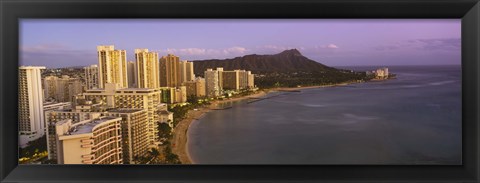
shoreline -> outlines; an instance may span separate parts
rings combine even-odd
[[[264,89],[268,91],[269,92],[288,91],[292,91],[308,89],[320,88],[331,87],[340,86],[344,86],[352,84],[362,83],[371,82],[369,81],[353,81],[349,82],[344,82],[336,84],[322,85],[310,86],[292,87],[280,87],[276,88]]]
[[[172,152],[176,154],[179,158],[182,164],[194,164],[188,150],[188,130],[193,123],[194,122],[201,118],[207,113],[214,110],[215,106],[222,103],[238,101],[242,100],[246,100],[250,98],[257,98],[262,97],[272,92],[280,92],[284,91],[289,92],[299,90],[328,87],[343,86],[359,83],[363,83],[366,81],[354,81],[350,82],[345,82],[336,84],[312,86],[294,87],[291,88],[287,87],[271,88],[262,90],[258,90],[258,92],[253,94],[239,97],[231,98],[223,100],[217,100],[213,101],[210,105],[200,108],[196,111],[192,110],[188,111],[185,119],[181,120],[174,129],[172,141]]]
[[[228,102],[240,101],[241,100],[246,100],[250,98],[253,98],[265,96],[269,92],[261,91],[257,91],[259,92],[249,95],[232,98],[221,100],[217,100],[213,101],[210,105],[199,108],[197,111],[193,110],[188,111],[186,115],[185,119],[181,120],[173,130],[172,147],[172,152],[178,155],[180,161],[184,164],[191,164],[195,163],[192,160],[188,150],[188,130],[193,122],[194,122],[201,118],[207,113],[213,110],[216,105]]]

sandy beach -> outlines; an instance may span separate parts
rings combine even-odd
[[[188,148],[187,144],[188,140],[188,129],[193,122],[200,118],[206,113],[211,111],[217,105],[222,103],[235,101],[244,100],[250,98],[255,98],[262,97],[268,93],[264,91],[258,91],[257,93],[250,95],[220,100],[213,101],[210,105],[200,108],[197,110],[190,110],[186,115],[185,119],[181,120],[174,129],[174,133],[172,141],[172,151],[179,156],[180,161],[184,164],[192,164],[192,161],[188,153]]]

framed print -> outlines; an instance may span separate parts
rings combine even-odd
[[[479,30],[480,6],[476,0],[400,1],[238,1],[37,1],[2,1],[1,8],[2,46],[0,111],[2,182],[66,181],[97,182],[107,181],[146,182],[184,181],[189,182],[223,181],[320,182],[324,181],[369,182],[428,181],[477,182],[479,178],[478,136]]]

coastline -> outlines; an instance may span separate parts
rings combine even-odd
[[[307,89],[328,87],[343,86],[351,84],[360,83],[364,83],[357,81],[353,81],[351,82],[345,82],[336,84],[324,85],[311,86],[295,87],[290,88],[288,87],[272,88],[270,89],[260,90],[256,93],[249,95],[222,100],[218,100],[214,101],[209,105],[198,109],[197,111],[191,110],[187,112],[185,119],[181,120],[174,129],[174,133],[172,143],[172,152],[179,156],[180,161],[184,164],[194,164],[188,150],[188,130],[191,124],[197,120],[203,117],[203,115],[209,112],[214,109],[216,105],[228,102],[250,99],[248,98],[257,98],[262,97],[272,92],[280,92],[285,91],[289,92],[299,90]]]
[[[188,151],[188,130],[191,124],[195,121],[201,118],[205,114],[209,112],[214,109],[216,105],[228,102],[250,99],[248,98],[255,98],[265,96],[268,92],[263,91],[259,91],[253,94],[239,97],[231,98],[223,100],[219,100],[213,101],[210,105],[199,108],[197,111],[193,110],[188,111],[186,115],[185,119],[181,120],[174,129],[172,141],[172,152],[176,154],[179,158],[182,164],[194,164]]]

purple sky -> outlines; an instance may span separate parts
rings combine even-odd
[[[116,49],[127,50],[128,60],[134,60],[134,48],[147,48],[154,51],[158,51],[161,56],[170,53],[178,55],[181,59],[190,60],[218,58],[231,58],[248,54],[275,54],[286,49],[297,48],[301,53],[309,58],[330,66],[381,65],[449,65],[461,63],[461,19],[427,20],[420,20],[416,19],[408,20],[328,20],[324,19],[312,20],[248,20],[226,19],[222,20],[164,19],[135,19],[113,20],[86,19],[82,20],[65,19],[61,20],[49,19],[22,19],[20,23],[20,65],[42,65],[52,68],[71,66],[83,66],[97,63],[96,50],[96,45],[115,45]]]

